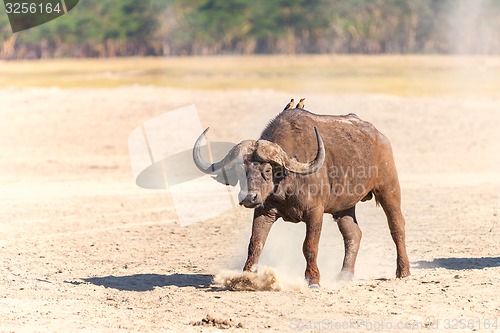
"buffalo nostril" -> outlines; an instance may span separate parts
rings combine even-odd
[[[240,201],[240,205],[250,206],[261,203],[261,201],[258,193],[249,193]]]
[[[258,197],[257,193],[248,193],[240,202],[240,204],[246,204],[244,203],[252,204],[256,202],[258,198]]]

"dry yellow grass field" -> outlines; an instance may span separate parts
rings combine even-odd
[[[207,57],[131,58],[101,59],[76,59],[25,61],[8,61],[0,62],[0,86],[45,87],[55,86],[68,87],[106,88],[134,84],[160,86],[185,89],[265,89],[342,94],[351,93],[366,93],[389,94],[404,96],[499,96],[500,76],[500,57],[484,56],[402,56],[394,55],[382,56],[307,55],[303,56],[229,56]]]

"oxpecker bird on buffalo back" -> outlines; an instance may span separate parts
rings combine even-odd
[[[294,103],[294,99],[292,98],[290,101],[285,107],[283,111],[285,111],[289,109],[293,108]]]
[[[368,201],[373,197],[383,208],[396,249],[396,277],[403,278],[410,275],[410,266],[405,243],[405,220],[401,211],[401,197],[398,176],[389,140],[372,125],[353,114],[338,116],[316,114],[296,108],[283,111],[269,123],[257,140],[245,140],[234,146],[220,162],[210,163],[202,157],[200,148],[206,132],[202,133],[194,145],[193,159],[197,167],[205,173],[216,175],[216,181],[229,184],[226,175],[232,175],[234,180],[229,183],[234,186],[240,181],[239,203],[245,207],[254,209],[252,232],[248,248],[248,255],[243,271],[257,271],[257,265],[271,227],[279,218],[292,223],[305,222],[306,233],[302,248],[306,263],[305,277],[310,287],[319,287],[320,273],[317,263],[318,249],[324,214],[331,214],[344,239],[344,261],[337,279],[348,280],[352,279],[362,234],[355,211],[356,205],[361,201]]]
[[[305,105],[304,102],[305,98],[301,98],[299,102],[296,106],[296,108],[298,108],[303,109]]]

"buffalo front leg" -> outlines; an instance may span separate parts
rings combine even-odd
[[[270,230],[273,224],[277,220],[276,214],[271,212],[258,209],[254,209],[254,215],[252,229],[252,233],[248,249],[248,256],[245,264],[243,270],[256,272],[259,259],[263,249]]]
[[[303,246],[303,252],[306,262],[305,278],[311,288],[319,288],[320,274],[317,264],[318,249],[322,226],[323,212],[318,210],[311,213],[305,220],[306,226],[306,234]]]
[[[341,272],[337,276],[337,280],[351,281],[354,275],[355,264],[360,244],[362,233],[357,222],[355,214],[355,206],[349,209],[335,214],[333,216],[337,223],[344,240],[345,255],[344,258]]]

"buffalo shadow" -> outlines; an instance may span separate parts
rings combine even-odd
[[[469,258],[436,258],[431,261],[426,261],[424,260],[415,262],[415,268],[427,269],[438,268],[443,268],[451,270],[479,269],[481,269],[492,267],[500,267],[500,257],[483,257],[477,258],[471,257]]]
[[[145,291],[150,291],[157,287],[175,286],[180,287],[192,287],[200,289],[205,289],[210,287],[214,275],[204,274],[180,274],[176,273],[171,275],[151,274],[138,274],[126,276],[106,276],[102,277],[82,278],[83,281],[96,285],[103,286],[107,288],[112,288],[124,291],[136,291],[140,292]]]

